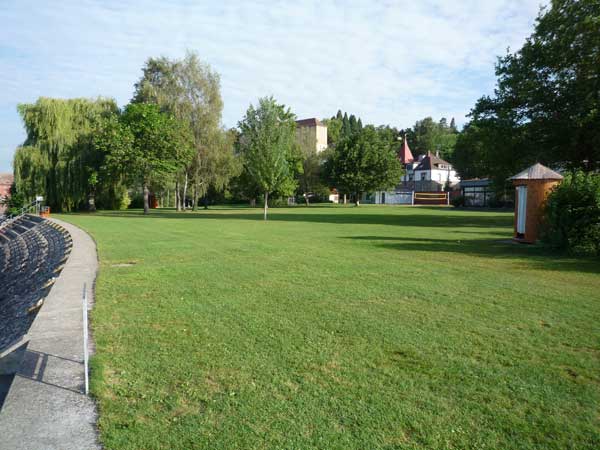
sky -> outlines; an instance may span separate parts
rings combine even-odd
[[[120,106],[128,104],[146,58],[162,56],[181,58],[189,48],[221,75],[221,90],[224,103],[223,124],[228,127],[236,126],[250,104],[269,94],[289,106],[300,118],[333,116],[339,108],[362,118],[363,123],[384,124],[404,128],[425,117],[455,117],[459,127],[478,98],[493,93],[495,83],[494,64],[509,49],[518,50],[532,30],[543,0],[397,0],[393,1],[359,0],[336,1],[318,0],[271,1],[111,0],[63,0],[56,2],[41,0],[1,0],[0,5],[0,172],[11,171],[13,151],[26,137],[16,104],[34,102],[40,96],[67,98],[104,96],[115,98]]]

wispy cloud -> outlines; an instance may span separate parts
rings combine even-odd
[[[17,103],[34,101],[39,96],[71,97],[113,96],[122,105],[128,102],[144,61],[151,56],[182,57],[187,49],[194,49],[221,74],[225,125],[235,126],[249,104],[261,96],[271,94],[291,107],[301,117],[327,117],[340,109],[350,111],[362,117],[364,122],[405,127],[424,116],[455,117],[460,124],[478,97],[493,90],[495,59],[510,47],[516,50],[530,33],[542,0],[387,1],[340,1],[298,0],[294,2],[254,1],[199,2],[188,0],[107,1],[73,0],[58,2],[41,2],[34,0],[5,0],[0,6],[0,170],[8,170],[14,149],[25,137],[16,110]]]

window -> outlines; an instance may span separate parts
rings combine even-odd
[[[421,173],[420,175],[420,179],[421,181],[426,180],[426,173]]]

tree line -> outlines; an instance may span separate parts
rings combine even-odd
[[[542,9],[536,21],[534,31],[520,50],[499,58],[496,68],[497,84],[494,95],[481,97],[470,112],[469,121],[457,138],[453,162],[463,178],[491,176],[498,189],[505,186],[507,177],[537,162],[559,169],[572,170],[597,171],[600,166],[600,3],[596,0],[553,0],[548,7]]]
[[[265,219],[270,198],[283,198],[300,194],[309,205],[310,198],[326,198],[332,187],[353,196],[358,206],[362,192],[392,187],[399,182],[402,169],[396,157],[397,134],[388,127],[363,126],[362,120],[340,113],[327,122],[332,136],[328,151],[317,152],[315,132],[307,128],[297,128],[295,113],[272,97],[261,98],[256,105],[250,105],[236,129],[225,129],[221,124],[222,103],[219,75],[190,51],[183,59],[151,58],[146,62],[130,103],[120,110],[113,99],[63,99],[41,98],[35,103],[18,105],[28,138],[17,150],[14,159],[15,187],[14,198],[30,200],[41,193],[50,207],[59,211],[127,208],[131,191],[142,191],[144,214],[149,214],[152,192],[156,195],[173,192],[176,209],[197,208],[202,198],[206,201],[209,191],[220,193],[227,190],[239,199],[262,200]]]
[[[222,101],[219,75],[191,51],[183,59],[151,58],[145,63],[130,103],[120,110],[113,99],[61,99],[41,98],[35,103],[18,106],[28,136],[14,156],[15,198],[31,199],[41,193],[52,208],[63,211],[123,208],[130,203],[129,193],[142,191],[144,211],[150,210],[150,193],[171,199],[177,210],[207,205],[209,197],[228,197],[262,202],[266,212],[270,200],[298,195],[306,201],[327,196],[332,188],[353,197],[357,205],[363,192],[388,189],[399,183],[403,169],[395,156],[402,140],[406,138],[415,156],[431,151],[452,162],[462,178],[491,177],[500,192],[509,176],[538,161],[556,168],[598,170],[600,161],[600,5],[596,0],[554,0],[538,17],[533,34],[520,50],[500,58],[496,68],[498,84],[494,95],[479,98],[461,132],[453,119],[426,117],[405,130],[388,125],[364,125],[360,117],[340,111],[324,121],[327,126],[329,149],[317,153],[314,136],[295,124],[296,117],[291,110],[271,97],[262,98],[248,109],[236,128],[226,130],[222,123]]]

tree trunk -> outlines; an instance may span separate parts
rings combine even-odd
[[[206,193],[203,198],[204,205],[204,209],[207,210],[208,210],[208,193]]]
[[[180,207],[179,190],[179,181],[177,180],[175,184],[175,205],[176,211],[180,211]]]
[[[186,171],[185,175],[183,193],[183,210],[185,211],[187,208],[187,197],[188,179],[188,175]]]
[[[197,193],[198,189],[197,188],[197,183],[194,183],[193,186],[193,200],[192,211],[196,211],[197,209],[198,198]]]
[[[148,215],[149,213],[149,190],[147,184],[144,184],[143,189],[144,209],[144,215]]]
[[[170,207],[170,190],[167,190],[166,206],[167,208]]]
[[[343,196],[343,204],[346,205],[347,203],[347,196],[345,193]]]
[[[265,192],[264,197],[264,220],[267,220],[268,201],[268,192]]]
[[[96,212],[95,199],[95,195],[94,193],[90,193],[88,199],[88,208],[89,212]]]
[[[308,207],[309,205],[309,197],[306,193],[304,194],[306,206]]]
[[[183,202],[184,200],[182,196],[182,188],[180,183],[178,194],[178,199],[179,211],[182,211],[184,203]]]
[[[360,193],[357,192],[355,195],[356,195],[355,201],[355,205],[356,207],[360,206]]]

